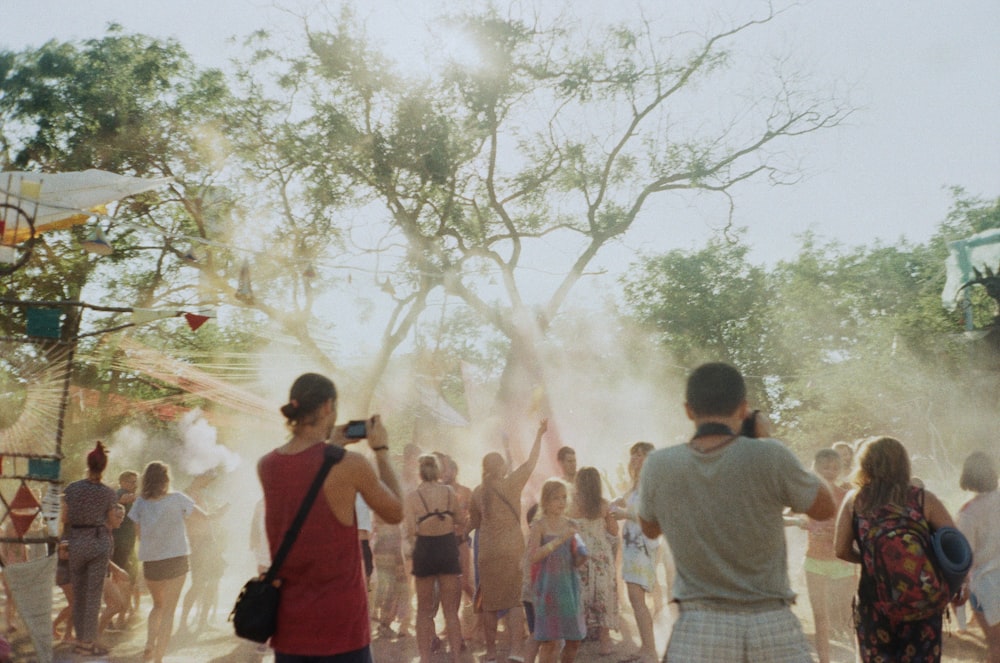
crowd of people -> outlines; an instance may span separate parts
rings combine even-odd
[[[573,662],[583,640],[593,639],[599,657],[611,653],[611,631],[621,630],[623,600],[627,597],[640,645],[629,660],[651,663],[659,658],[649,600],[666,580],[675,615],[663,658],[672,661],[794,661],[831,660],[831,638],[849,643],[863,661],[940,661],[942,615],[949,604],[957,608],[971,595],[971,609],[987,637],[990,660],[995,662],[1000,542],[993,526],[999,514],[995,466],[986,454],[977,455],[963,474],[962,488],[977,493],[957,518],[976,557],[968,581],[920,615],[892,615],[880,599],[884,577],[881,536],[901,512],[926,533],[955,524],[940,500],[911,476],[907,450],[895,438],[879,437],[820,450],[808,470],[785,444],[771,438],[769,418],[748,406],[745,382],[737,370],[725,364],[705,364],[690,374],[684,404],[695,431],[689,442],[657,450],[648,442],[633,443],[628,456],[628,482],[620,494],[596,466],[577,467],[577,451],[565,446],[555,454],[560,475],[547,479],[536,472],[548,423],[542,420],[524,462],[516,463],[509,448],[487,453],[482,459],[480,484],[473,489],[460,485],[455,460],[440,452],[425,453],[411,444],[404,448],[401,481],[385,459],[389,439],[376,416],[368,444],[377,461],[375,516],[367,538],[373,551],[374,583],[352,582],[329,590],[362,602],[371,590],[370,614],[377,637],[401,637],[414,628],[421,663],[429,663],[435,651],[459,662],[480,646],[485,663],[499,659],[498,624],[504,623],[507,661]],[[358,625],[362,647],[353,650],[322,637],[324,643],[272,638],[278,663],[370,661],[372,640],[366,625]],[[796,598],[791,586],[785,527],[799,526],[808,532],[803,568],[816,630],[812,648],[791,606]],[[311,445],[353,443],[334,422],[336,403],[332,385]],[[272,548],[285,528],[266,520]],[[301,572],[314,583],[326,573],[319,564]],[[264,472],[261,463],[265,502],[276,492]],[[300,408],[304,396],[293,387],[288,407]],[[326,537],[359,538],[357,527]],[[306,421],[288,416],[293,432]],[[298,472],[300,482],[319,461]],[[278,635],[291,628],[279,620]],[[666,557],[669,571],[657,571]]]
[[[136,623],[142,591],[148,591],[153,606],[146,618],[147,635],[142,660],[162,662],[174,630],[175,612],[189,572],[194,578],[207,545],[200,532],[211,531],[210,520],[225,513],[225,507],[210,514],[185,493],[170,490],[170,466],[157,460],[147,464],[142,474],[129,470],[119,473],[117,490],[106,484],[103,477],[108,465],[108,450],[100,440],[86,456],[86,477],[68,484],[62,492],[60,533],[51,553],[43,543],[40,550],[31,551],[40,544],[18,544],[7,530],[8,541],[3,544],[3,558],[5,565],[55,554],[56,558],[55,584],[61,589],[67,602],[52,619],[52,639],[72,646],[74,653],[85,657],[105,657],[110,653],[102,638],[107,630],[124,630]],[[218,600],[217,577],[215,583],[192,582],[185,603],[182,628],[187,627],[187,614],[191,608],[198,609],[197,625],[206,625]],[[8,629],[13,629],[16,619],[16,603],[8,587],[5,609]],[[213,564],[219,564],[219,549],[214,548]],[[32,531],[36,539],[45,535],[43,531]],[[194,494],[203,476],[192,484]]]
[[[647,441],[629,447],[624,481],[617,485],[593,464],[577,468],[577,450],[565,445],[553,457],[557,477],[537,471],[549,424],[542,419],[525,459],[517,464],[509,444],[482,457],[480,484],[472,489],[459,483],[459,464],[449,455],[405,445],[399,479],[392,465],[389,435],[377,414],[365,421],[361,435],[337,424],[337,390],[328,378],[310,372],[297,378],[282,409],[292,436],[257,463],[263,494],[251,527],[259,573],[268,569],[324,459],[334,460],[279,572],[281,597],[275,633],[268,643],[277,663],[370,663],[372,638],[414,636],[421,663],[442,655],[457,663],[479,653],[485,663],[498,661],[502,646],[509,662],[572,663],[587,639],[601,657],[612,653],[612,633],[634,625],[639,645],[625,660],[643,663],[669,661],[831,661],[831,641],[839,641],[864,661],[940,661],[944,611],[968,612],[983,632],[989,663],[1000,663],[1000,507],[995,458],[981,451],[965,461],[959,485],[974,496],[952,517],[942,501],[912,476],[909,454],[901,441],[883,435],[819,450],[808,469],[785,444],[772,438],[768,417],[749,407],[744,379],[733,366],[712,362],[690,373],[683,403],[694,430],[689,441],[659,449]],[[69,602],[52,624],[56,636],[72,640],[79,655],[105,655],[101,635],[109,626],[127,624],[138,608],[140,575],[152,598],[143,661],[163,661],[181,607],[181,630],[212,612],[220,570],[210,565],[219,557],[209,520],[225,513],[225,507],[210,513],[202,494],[211,477],[200,477],[184,493],[171,490],[170,468],[159,460],[120,475],[118,490],[103,483],[108,451],[99,442],[87,457],[87,476],[65,487],[58,581]],[[959,527],[972,550],[973,566],[959,588],[937,580],[929,543],[932,531]],[[795,613],[786,527],[807,531],[802,568],[815,631],[811,646]],[[671,626],[666,642],[657,642],[653,616],[668,595]],[[910,586],[906,571],[889,568],[900,557],[919,567]],[[194,582],[182,604],[180,595],[189,574]],[[348,450],[354,443],[367,447],[367,453]]]

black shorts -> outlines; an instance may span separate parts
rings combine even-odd
[[[189,571],[188,556],[180,556],[167,559],[143,562],[143,573],[146,580],[157,581],[162,581],[171,579],[185,575]]]
[[[312,656],[302,655],[286,654],[275,651],[275,663],[372,663],[373,661],[369,645],[360,649],[335,655]]]
[[[57,559],[56,575],[56,579],[55,581],[57,586],[69,585],[71,583],[71,579],[68,559]]]
[[[416,577],[427,577],[439,575],[461,575],[461,568],[459,560],[457,540],[453,532],[437,536],[428,536],[418,535],[415,541],[412,558],[412,574]]]

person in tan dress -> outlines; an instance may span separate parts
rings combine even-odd
[[[470,530],[479,530],[479,584],[478,591],[482,609],[487,662],[496,661],[496,636],[499,611],[506,611],[506,627],[511,639],[509,660],[523,661],[525,632],[520,583],[511,580],[521,578],[525,543],[520,523],[521,494],[537,463],[542,438],[547,429],[547,420],[543,420],[540,424],[527,460],[508,474],[507,462],[501,454],[492,451],[483,458],[483,477],[481,485],[475,489],[470,506]]]

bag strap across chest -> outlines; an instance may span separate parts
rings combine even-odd
[[[346,450],[335,445],[325,445],[323,462],[303,500],[293,521],[285,535],[270,567],[264,576],[264,581],[268,583],[273,582],[300,530],[331,468],[343,458]]]

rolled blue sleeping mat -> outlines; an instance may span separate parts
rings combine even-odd
[[[957,528],[945,526],[933,531],[931,541],[937,567],[948,584],[953,595],[958,593],[972,564],[973,556],[971,547],[965,536]]]

